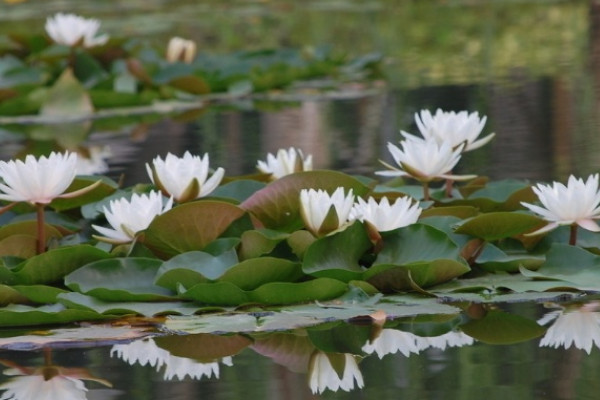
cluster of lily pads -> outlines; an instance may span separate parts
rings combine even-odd
[[[467,182],[459,185],[452,180],[466,178],[451,174],[464,151],[486,144],[493,136],[478,139],[486,120],[475,113],[425,110],[416,115],[421,138],[404,132],[400,146],[388,145],[396,165],[375,174],[396,176],[386,182],[329,170],[313,170],[312,157],[295,148],[282,149],[258,162],[256,175],[226,176],[223,168],[210,168],[208,154],[158,157],[147,164],[148,181],[123,189],[106,177],[76,175],[77,154],[55,153],[37,158],[29,154],[24,160],[0,161],[0,200],[4,201],[0,239],[1,324],[6,326],[112,318],[124,315],[193,314],[202,310],[272,306],[328,300],[351,301],[379,294],[415,292],[463,301],[466,292],[473,292],[470,300],[502,294],[552,290],[598,291],[600,276],[595,269],[600,260],[596,220],[600,201],[597,174],[585,181],[571,177],[566,186],[556,182],[550,186],[511,180],[489,182],[485,177],[467,176]],[[577,225],[585,228],[577,237]]]
[[[172,101],[197,101],[209,95],[239,96],[268,90],[285,88],[302,79],[328,78],[337,81],[364,79],[377,73],[380,56],[368,55],[354,59],[337,53],[331,48],[242,51],[231,54],[210,54],[199,52],[193,41],[177,37],[172,38],[164,48],[159,50],[138,38],[126,39],[100,34],[100,21],[75,15],[59,13],[46,19],[45,33],[36,33],[26,36],[6,35],[0,48],[0,115],[42,115],[47,117],[58,116],[57,103],[78,101],[77,112],[82,113],[105,108],[143,106]],[[73,96],[74,89],[77,93],[83,91],[86,97]]]

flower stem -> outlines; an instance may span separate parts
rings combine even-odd
[[[452,198],[452,193],[453,185],[454,181],[450,179],[446,179],[445,184],[445,192],[446,198]]]
[[[37,220],[37,233],[38,237],[37,244],[37,254],[42,254],[45,250],[46,245],[45,236],[45,223],[44,204],[36,204]]]
[[[428,201],[430,200],[429,187],[429,182],[423,182],[423,197],[424,201]]]
[[[577,239],[577,224],[572,224],[570,227],[570,234],[569,241],[569,245],[576,245]]]

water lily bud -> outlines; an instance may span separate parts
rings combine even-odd
[[[204,157],[192,156],[187,150],[183,157],[178,157],[170,153],[168,153],[164,160],[157,156],[153,161],[151,166],[146,163],[146,168],[152,182],[167,196],[172,196],[179,203],[190,201],[206,196],[216,189],[223,177],[225,172],[223,168],[218,168],[208,179],[209,171],[209,157],[206,153]]]
[[[348,219],[354,200],[355,199],[351,188],[346,196],[344,193],[344,188],[338,187],[331,196],[323,190],[305,189],[301,190],[300,195],[300,211],[306,227],[310,231],[317,237],[326,235],[338,229],[347,223]]]
[[[194,41],[185,39],[178,37],[172,37],[169,42],[167,47],[166,56],[166,60],[171,63],[174,63],[179,61],[187,63],[191,63],[194,59],[196,57],[197,49],[196,43]]]

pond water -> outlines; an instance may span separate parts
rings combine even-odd
[[[66,9],[103,18],[109,31],[120,29],[158,41],[171,34],[180,34],[200,40],[208,51],[229,51],[251,46],[313,46],[325,43],[361,53],[376,50],[390,58],[386,64],[387,83],[365,89],[353,84],[327,96],[307,88],[292,97],[279,93],[179,114],[107,118],[69,125],[16,125],[0,118],[1,157],[7,159],[26,151],[57,146],[106,149],[110,176],[128,185],[148,181],[145,163],[168,152],[210,153],[211,165],[224,167],[230,176],[254,173],[256,161],[283,147],[296,146],[313,155],[315,166],[371,176],[380,168],[379,160],[391,160],[385,144],[400,140],[399,130],[417,133],[413,115],[422,109],[469,110],[488,116],[484,133],[496,132],[496,138],[486,147],[465,155],[457,172],[536,181],[566,178],[570,174],[584,176],[600,169],[598,128],[599,14],[595,1],[510,2],[427,2],[372,1],[308,2],[302,6],[286,2],[159,2],[127,2],[116,17],[108,2],[32,1],[21,4],[0,3],[0,30],[22,31],[25,21],[43,21],[46,14]],[[87,342],[82,340],[87,334],[54,333],[65,340],[47,345],[39,344],[48,332],[37,329],[38,341],[24,336],[32,331],[1,331],[0,360],[6,367],[0,383],[4,388],[29,386],[32,390],[39,380],[9,376],[11,367],[28,377],[51,376],[63,398],[82,399],[81,383],[59,377],[86,378],[88,373],[103,381],[85,381],[87,399],[240,399],[376,398],[439,399],[575,399],[597,398],[600,387],[595,372],[600,364],[600,321],[595,304],[573,306],[565,313],[574,319],[550,318],[561,309],[552,304],[521,302],[487,306],[435,317],[414,316],[392,319],[384,326],[355,323],[336,327],[337,338],[322,339],[331,326],[270,333],[249,331],[216,338],[197,333],[175,345],[164,339],[164,330],[103,332],[107,336]],[[327,348],[335,364],[348,348],[356,356],[341,357],[354,374],[339,391],[325,390],[320,396],[311,390],[308,364]],[[477,312],[499,312],[517,316],[464,334],[459,327],[482,318]],[[388,343],[380,348],[382,358],[367,345],[389,335]],[[423,340],[446,333],[459,336],[452,339]],[[10,389],[1,399],[30,399],[26,395],[10,397]],[[332,373],[321,380],[336,385]],[[216,351],[202,356],[201,349]]]

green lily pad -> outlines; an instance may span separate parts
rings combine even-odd
[[[575,246],[560,244],[553,244],[546,255],[546,260],[537,271],[530,271],[522,268],[521,272],[524,276],[532,278],[541,279],[552,280],[557,288],[571,287],[579,290],[590,291],[600,291],[600,256],[597,255]]]
[[[58,302],[71,309],[75,309],[91,311],[101,314],[118,315],[139,315],[149,317],[168,314],[171,315],[193,315],[199,308],[193,304],[182,302],[123,302],[103,301],[94,297],[75,292],[61,293],[57,298]]]
[[[542,219],[536,216],[528,214],[513,212],[490,212],[492,213],[481,214],[466,221],[456,228],[456,233],[470,235],[488,241],[494,241],[515,236],[532,231],[546,224]]]
[[[22,284],[40,284],[57,282],[66,275],[74,271],[82,266],[98,260],[102,260],[110,257],[107,253],[95,247],[88,245],[78,245],[57,248],[38,255],[27,260],[20,264],[14,271],[15,283]]]
[[[10,286],[4,285],[0,285],[0,306],[4,307],[9,304],[22,304],[27,303],[29,299]]]
[[[363,196],[369,192],[369,188],[353,177],[339,172],[324,171],[308,171],[295,173],[276,180],[246,199],[240,206],[251,213],[266,228],[290,232],[301,228],[303,224],[299,212],[300,207],[299,194],[302,189],[319,189],[332,192],[339,187],[344,187],[347,192],[351,188],[356,196]]]
[[[260,230],[250,230],[243,233],[241,237],[241,242],[238,251],[242,260],[261,256],[269,253],[281,242],[287,239],[291,235],[283,232],[265,229]]]
[[[159,260],[148,258],[117,258],[97,261],[86,265],[65,277],[65,285],[75,291],[95,297],[101,300],[112,301],[158,301],[171,300],[174,293],[167,289],[154,285],[154,279],[157,271],[163,263]]]
[[[84,116],[93,114],[93,106],[89,95],[79,81],[75,77],[72,70],[67,68],[62,74],[56,82],[50,89],[46,99],[40,108],[40,113],[45,116],[59,117],[64,116],[72,117],[73,115]]]
[[[238,263],[238,258],[235,250],[230,250],[215,256],[206,252],[196,251],[188,252],[178,255],[163,263],[156,273],[155,283],[160,286],[176,291],[179,284],[187,288],[199,283],[217,279],[221,276],[230,268]]]
[[[55,304],[54,305],[34,307],[23,305],[10,305],[5,307],[0,310],[0,327],[8,327],[27,326],[51,324],[64,324],[76,321],[88,321],[114,319],[116,316],[104,315],[89,311],[66,309],[63,305]]]
[[[481,253],[476,260],[478,266],[482,269],[491,272],[503,271],[508,272],[518,272],[521,267],[529,270],[537,270],[545,261],[545,254],[533,254],[528,252],[524,249],[514,251],[506,252],[490,243],[486,243]]]
[[[347,282],[351,280],[360,279],[364,270],[359,263],[359,259],[373,246],[363,225],[358,221],[342,231],[319,239],[313,242],[306,250],[304,254],[303,267],[303,271],[307,274],[319,277],[326,277],[333,278]]]
[[[227,270],[223,275],[217,279],[221,282],[229,282],[246,291],[254,290],[262,285],[272,282],[294,282],[304,276],[300,264],[288,260],[271,257],[260,257],[243,261]]]
[[[218,198],[226,198],[235,200],[239,202],[242,202],[259,190],[263,189],[266,185],[262,182],[256,180],[242,179],[238,179],[221,185],[214,190],[211,195]]]
[[[168,258],[185,252],[202,250],[211,242],[225,232],[232,223],[242,217],[246,211],[230,203],[207,200],[202,200],[179,205],[156,217],[147,229],[138,239],[160,257]]]

